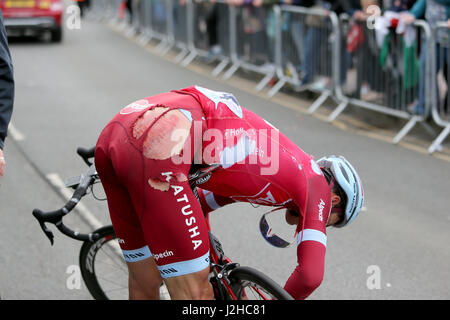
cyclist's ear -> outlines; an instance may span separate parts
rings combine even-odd
[[[332,203],[332,207],[335,207],[340,205],[342,200],[340,196],[333,192],[332,193],[331,199]]]

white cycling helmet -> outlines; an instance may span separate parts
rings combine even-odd
[[[364,199],[364,193],[362,183],[356,171],[353,167],[344,157],[340,156],[339,157],[332,155],[334,156],[324,157],[317,161],[318,165],[323,169],[328,169],[343,192],[345,198],[344,217],[343,221],[334,226],[340,228],[345,226],[352,222],[360,213]]]

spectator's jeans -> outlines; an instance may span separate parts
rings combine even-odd
[[[302,81],[304,83],[308,83],[312,81],[314,76],[314,72],[316,71],[319,64],[321,63],[320,58],[321,47],[320,46],[320,39],[321,41],[320,33],[321,29],[316,27],[309,27],[306,34],[305,43],[305,54],[303,62],[304,68],[304,75]]]
[[[306,47],[306,41],[304,37],[305,32],[305,28],[303,23],[297,21],[293,21],[291,24],[291,35],[296,51],[298,57],[305,57],[305,52],[304,48]],[[296,67],[298,72],[302,71],[304,68],[304,61],[300,61],[300,65]]]
[[[426,69],[428,54],[426,41],[424,41],[422,46],[422,50],[420,59],[421,67],[421,75],[420,79],[418,97],[418,101],[415,107],[414,112],[420,115],[424,115],[426,107]],[[436,48],[436,68],[434,74],[435,77],[442,66],[444,69],[448,63],[449,58],[448,56],[449,52],[448,48],[442,48],[441,45],[437,44],[435,50]],[[438,93],[438,86],[432,90],[434,90]],[[447,70],[444,70],[445,75]],[[439,93],[435,96],[438,97]]]

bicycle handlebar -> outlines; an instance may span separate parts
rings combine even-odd
[[[65,226],[62,221],[63,217],[73,210],[81,199],[86,193],[88,189],[94,182],[98,178],[95,165],[89,160],[95,156],[95,147],[91,148],[85,148],[79,147],[77,152],[89,167],[89,170],[84,174],[81,177],[80,183],[77,185],[72,197],[60,210],[45,212],[39,209],[33,209],[33,215],[38,221],[43,231],[53,246],[54,240],[54,236],[51,230],[47,228],[46,223],[54,224],[58,229],[62,233],[70,238],[82,241],[96,241],[99,237],[98,233],[82,234],[72,230]],[[194,185],[200,181],[207,180],[212,172],[217,169],[220,165],[210,165],[196,171],[190,178],[190,180]]]
[[[99,235],[95,233],[85,234],[81,234],[68,228],[63,224],[62,219],[63,217],[73,210],[95,180],[97,174],[94,165],[91,165],[88,171],[82,176],[81,181],[77,187],[71,199],[60,209],[55,211],[45,212],[39,209],[33,209],[33,215],[38,221],[43,231],[53,246],[54,240],[53,242],[54,237],[52,232],[47,227],[45,223],[53,223],[62,233],[71,238],[82,241],[94,241],[98,239]],[[87,156],[86,148],[80,152]],[[79,147],[78,153],[85,159],[79,152],[80,148]]]

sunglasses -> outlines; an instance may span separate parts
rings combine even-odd
[[[273,246],[279,248],[285,248],[290,247],[291,243],[285,240],[273,233],[272,234],[272,229],[269,225],[267,221],[266,216],[272,212],[270,212],[265,214],[261,217],[259,225],[261,234],[266,241]]]

